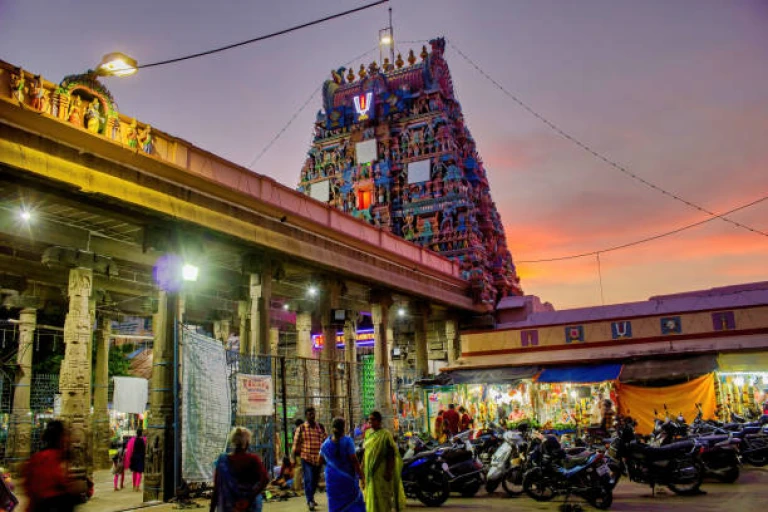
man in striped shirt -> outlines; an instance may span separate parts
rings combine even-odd
[[[322,444],[327,436],[323,425],[316,422],[316,412],[314,407],[308,407],[305,412],[306,421],[296,430],[293,447],[293,457],[301,457],[305,495],[309,510],[314,511],[317,506],[314,497],[318,485],[321,467],[320,450]]]

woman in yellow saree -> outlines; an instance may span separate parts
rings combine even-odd
[[[364,498],[367,512],[389,512],[393,510],[400,511],[406,507],[404,489],[401,481],[402,461],[392,435],[389,431],[382,428],[382,415],[377,411],[372,411],[369,417],[370,428],[366,432],[364,447],[363,469],[365,480]]]

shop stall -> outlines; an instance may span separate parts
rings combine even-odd
[[[455,386],[453,400],[457,407],[464,406],[477,427],[504,423],[513,425],[524,421],[535,422],[535,411],[533,407],[533,379],[539,372],[541,368],[534,366],[514,367],[486,369],[451,370],[448,374]]]
[[[717,399],[719,416],[722,420],[730,420],[731,412],[741,415],[762,414],[766,409],[766,402],[768,398],[768,352],[720,354],[717,361],[718,369],[715,381],[715,390]]]
[[[599,424],[601,419],[601,407],[604,400],[610,399],[614,406],[617,402],[614,384],[620,373],[622,364],[605,364],[586,366],[550,368],[543,370],[535,380],[534,406],[538,420],[543,430],[551,430],[561,433],[574,431]]]

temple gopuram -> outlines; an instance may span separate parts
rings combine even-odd
[[[380,68],[375,61],[367,67],[361,65],[357,74],[351,69],[339,68],[323,86],[323,109],[317,113],[313,143],[301,172],[298,190],[345,212],[458,262],[461,266],[463,277],[471,282],[474,301],[493,309],[501,298],[522,293],[501,220],[491,196],[485,169],[454,93],[451,76],[444,57],[445,39],[430,40],[431,52],[424,46],[418,59],[412,49],[405,62],[399,53],[394,63],[385,58]]]

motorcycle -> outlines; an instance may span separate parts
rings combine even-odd
[[[637,424],[629,418],[621,419],[617,437],[612,441],[608,452],[611,459],[619,462],[621,470],[632,481],[649,484],[653,488],[658,485],[666,486],[675,493],[681,495],[689,495],[698,494],[704,477],[705,471],[700,459],[701,447],[693,440],[689,440],[672,443],[662,447],[656,447],[637,441],[634,429]]]
[[[472,497],[480,490],[484,481],[484,473],[482,464],[475,458],[473,453],[467,447],[466,440],[456,436],[452,441],[451,445],[441,445],[432,451],[446,464],[442,467],[448,478],[450,491],[459,493],[465,497]],[[417,455],[428,452],[427,445],[417,438],[412,438],[408,454]]]
[[[517,496],[523,493],[522,483],[529,444],[527,430],[527,425],[521,425],[518,431],[507,431],[502,435],[503,442],[492,456],[486,476],[486,492],[494,492],[500,483],[509,496]]]
[[[741,460],[739,456],[739,450],[740,439],[734,438],[732,433],[721,435],[702,435],[694,430],[690,431],[681,413],[675,421],[671,421],[667,412],[666,420],[661,421],[657,418],[655,427],[651,442],[655,446],[665,446],[677,441],[692,438],[701,449],[701,459],[705,472],[705,477],[711,477],[725,483],[731,483],[737,480],[740,474]],[[699,405],[699,411],[698,420],[703,414]]]
[[[403,460],[403,468],[401,474],[401,478],[406,496],[417,499],[428,507],[439,507],[448,499],[450,492],[450,483],[447,471],[448,465],[442,458],[438,450],[420,452]]]
[[[523,477],[523,489],[529,496],[538,501],[551,501],[556,495],[565,494],[566,505],[570,495],[578,495],[598,509],[607,509],[611,506],[613,498],[610,476],[611,471],[607,464],[607,460],[602,453],[590,453],[585,456],[568,457],[556,437],[550,436],[535,448],[539,453],[532,455],[531,460],[539,460],[539,464],[526,471]]]
[[[757,421],[749,423],[741,423],[737,421],[728,423],[723,423],[713,420],[703,420],[703,412],[700,404],[696,404],[699,411],[691,426],[691,432],[700,435],[712,434],[717,435],[731,435],[734,441],[738,441],[741,459],[748,464],[758,467],[762,467],[768,464],[768,433],[766,429],[768,425],[768,415],[762,415]],[[743,419],[732,413],[731,419]]]

